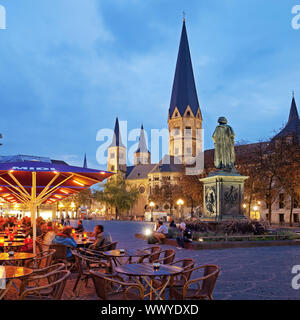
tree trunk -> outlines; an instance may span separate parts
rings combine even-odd
[[[290,227],[294,226],[293,225],[293,216],[294,200],[294,194],[292,194],[291,197],[290,212]]]
[[[249,205],[248,212],[248,217],[250,218],[251,209],[251,205],[253,196],[252,192],[251,195],[250,194],[248,205]]]
[[[116,220],[118,220],[118,208],[117,207],[115,208],[116,214]]]
[[[268,203],[268,220],[271,227],[272,224],[272,203],[271,199],[267,199],[267,202],[265,203]]]

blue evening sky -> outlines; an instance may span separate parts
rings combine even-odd
[[[97,131],[103,128],[113,128],[116,115],[121,120],[127,120],[129,128],[139,128],[142,122],[146,130],[166,127],[171,92],[182,24],[182,11],[186,11],[186,22],[199,100],[204,120],[205,138],[205,148],[213,147],[211,138],[218,116],[225,115],[236,132],[236,139],[252,142],[269,137],[287,121],[293,89],[300,107],[300,31],[291,28],[292,7],[297,4],[295,0],[83,0],[0,0],[0,4],[7,8],[7,30],[0,30],[0,131],[4,136],[0,155],[24,154],[46,156],[64,160],[74,165],[81,165],[86,151],[89,167],[101,168],[96,159],[96,152],[101,142],[95,140]]]

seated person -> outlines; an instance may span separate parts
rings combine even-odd
[[[177,227],[173,219],[171,217],[171,221],[169,225],[170,228],[177,228]]]
[[[178,237],[176,239],[178,246],[177,248],[180,249],[184,248],[184,242],[191,242],[192,240],[192,231],[188,228],[184,222],[182,222],[179,226],[179,230],[181,231],[181,235]]]
[[[162,241],[162,239],[165,239],[168,233],[168,227],[162,223],[164,222],[162,221],[158,221],[158,227],[156,231],[154,231],[153,235],[156,240],[160,243],[164,243]]]
[[[78,232],[83,232],[84,230],[83,223],[82,225],[82,220],[80,220],[79,219],[77,228],[74,229]]]
[[[110,234],[106,232],[104,232],[104,228],[103,225],[97,225],[94,230],[94,235],[96,238],[93,244],[89,246],[90,249],[97,250],[104,246],[109,244],[112,243],[112,239]]]
[[[57,229],[56,228],[52,223],[53,222],[49,222],[47,223],[48,231],[45,235],[43,241],[43,250],[48,250],[50,245],[51,245],[53,240],[55,237],[57,233]]]
[[[63,230],[63,232],[56,235],[52,241],[52,244],[62,244],[72,248],[76,248],[77,246],[77,244],[73,237],[71,236],[72,232],[72,228],[70,227],[65,227]],[[72,259],[72,252],[70,248],[68,248],[67,251],[66,258],[68,259]]]
[[[26,232],[25,237],[26,239],[29,235],[32,239],[33,235],[33,229],[31,225],[31,222],[28,222],[26,228]],[[40,227],[37,223],[36,228],[36,235],[37,237],[42,235],[42,232]]]

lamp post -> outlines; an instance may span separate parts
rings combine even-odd
[[[151,209],[151,222],[153,222],[153,211],[155,204],[152,200],[149,205]]]
[[[64,207],[63,203],[60,202],[58,206],[60,213],[60,220],[62,217],[62,208],[64,208]]]
[[[177,202],[177,204],[179,207],[180,218],[182,218],[182,206],[184,203],[185,202],[181,199],[180,198]]]
[[[72,201],[70,206],[72,210],[72,217],[74,220],[74,210],[76,206],[74,202],[73,203]]]
[[[257,220],[257,217],[256,216],[258,211],[258,207],[256,204],[253,208],[253,209],[255,213],[255,220]]]

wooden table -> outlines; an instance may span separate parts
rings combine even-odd
[[[0,266],[0,300],[2,300],[9,290],[13,283],[14,278],[15,279],[20,279],[28,276],[33,273],[33,270],[28,268],[13,266]]]
[[[20,261],[24,261],[30,259],[32,259],[36,257],[36,254],[31,253],[15,252],[13,256],[11,256],[7,253],[0,253],[0,262],[5,262]]]
[[[153,300],[153,294],[158,300],[163,300],[162,295],[169,284],[172,285],[173,277],[180,274],[184,269],[176,266],[164,265],[160,265],[160,268],[158,270],[154,270],[153,264],[147,263],[143,263],[139,264],[129,264],[122,266],[116,267],[115,272],[126,275],[130,277],[134,277],[139,284],[144,287],[145,291],[149,288],[150,292],[144,295],[149,296],[150,300]],[[164,282],[162,287],[158,288],[153,288],[153,278],[162,278],[164,277]],[[146,287],[141,280],[141,279],[145,281]]]
[[[132,258],[136,258],[145,257],[149,255],[150,255],[150,251],[146,250],[136,249],[124,249],[124,253],[123,251],[121,254],[120,249],[115,249],[117,250],[113,250],[102,252],[102,254],[109,258],[111,258],[114,262],[116,266],[126,264],[131,264],[132,262]],[[124,263],[122,263],[122,258],[127,258],[126,262]]]
[[[85,247],[93,243],[93,241],[89,239],[75,239],[76,242],[78,247]]]

